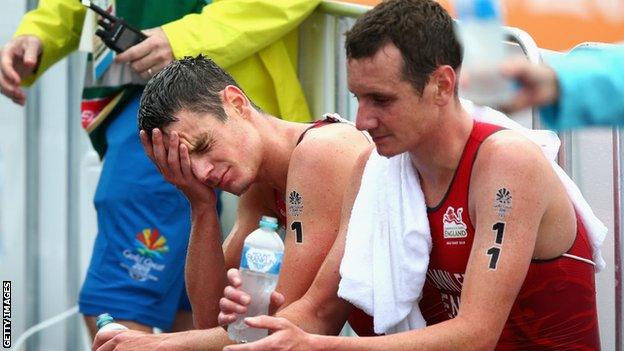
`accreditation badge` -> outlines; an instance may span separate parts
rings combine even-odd
[[[85,52],[92,54],[92,67],[91,72],[93,81],[97,81],[103,76],[113,63],[115,52],[106,46],[102,40],[95,33],[97,29],[97,14],[93,11],[87,10],[80,39],[79,50]],[[114,16],[116,11],[115,0],[91,0],[92,3],[106,10]]]

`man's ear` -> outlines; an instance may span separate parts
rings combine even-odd
[[[224,107],[228,107],[244,118],[246,118],[249,112],[251,106],[249,100],[241,89],[233,85],[227,85],[222,92],[222,96]]]
[[[430,79],[435,86],[435,94],[434,99],[437,105],[441,106],[449,103],[455,96],[456,87],[457,81],[457,75],[455,71],[451,66],[447,65],[442,65],[437,68],[432,74]]]

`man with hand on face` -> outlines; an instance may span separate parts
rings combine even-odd
[[[229,71],[263,109],[277,116],[288,116],[299,121],[310,121],[308,108],[296,74],[297,28],[321,0],[258,1],[238,0],[217,1],[203,0],[100,0],[95,2],[144,32],[147,38],[116,56],[115,61],[99,78],[93,77],[94,59],[88,59],[82,103],[82,123],[104,163],[94,201],[98,217],[98,232],[89,269],[79,297],[79,306],[92,337],[96,333],[95,316],[108,311],[118,321],[132,329],[150,331],[155,327],[165,330],[183,330],[213,326],[213,320],[192,319],[184,285],[184,261],[190,227],[190,209],[187,201],[177,189],[165,181],[145,155],[138,138],[136,120],[140,96],[145,82],[176,58],[206,54]],[[83,28],[94,24],[85,20],[86,8],[77,0],[40,0],[37,7],[24,16],[14,36],[0,51],[0,92],[18,104],[25,105],[26,95],[19,85],[30,85],[55,63],[76,49],[79,43],[89,42],[93,48],[100,38],[89,38]]]
[[[192,229],[186,264],[186,278],[194,314],[202,314],[201,319],[217,321],[220,300],[225,286],[226,268],[238,267],[244,239],[258,226],[259,219],[264,215],[277,217],[286,230],[284,258],[277,287],[284,293],[284,306],[296,300],[306,292],[337,235],[344,190],[357,157],[370,143],[366,134],[358,131],[350,124],[331,116],[311,124],[288,122],[269,115],[256,107],[232,78],[213,62],[200,56],[173,62],[148,83],[142,97],[139,118],[141,138],[147,154],[156,164],[167,180],[181,189],[191,203]],[[117,331],[99,334],[93,346],[94,350],[132,350],[180,346],[219,350],[230,342],[223,327],[211,329],[160,335],[141,335],[135,332]],[[241,196],[235,224],[222,247],[218,218],[215,208],[214,187]]]
[[[537,145],[517,132],[479,121],[476,115],[462,106],[456,92],[461,62],[461,49],[454,35],[452,19],[440,5],[431,0],[391,0],[382,3],[356,21],[346,38],[349,89],[359,101],[356,127],[370,133],[377,148],[360,156],[346,194],[340,233],[312,286],[302,298],[279,312],[276,317],[263,316],[245,319],[249,326],[269,329],[273,334],[257,342],[225,347],[227,351],[261,350],[519,350],[600,349],[596,311],[594,265],[586,231],[558,175]],[[421,301],[423,323],[418,324],[418,294],[407,308],[404,323],[383,328],[384,336],[354,338],[329,336],[338,332],[355,306],[348,303],[371,288],[361,284],[357,289],[344,289],[346,274],[355,271],[365,277],[364,267],[349,267],[345,263],[362,253],[349,247],[366,233],[350,230],[358,224],[353,219],[370,183],[368,176],[371,168],[383,163],[384,157],[403,162],[400,175],[423,192],[401,193],[380,206],[400,202],[399,209],[409,208],[410,201],[422,203],[428,231],[414,235],[409,231],[383,241],[381,237],[421,212],[359,213],[359,218],[381,222],[380,231],[371,233],[372,241],[390,242],[388,265],[392,265],[392,282],[400,286],[396,295],[378,296],[377,276],[385,267],[373,272],[372,300],[397,301],[393,304],[374,304],[375,326],[377,331],[377,316],[406,302],[401,294],[422,288],[422,282],[407,279],[410,262],[420,260],[429,253],[426,245],[420,252],[416,246],[422,235],[430,235],[430,257],[422,272],[425,292]],[[232,323],[248,302],[250,297],[240,290],[240,276],[232,269],[219,321],[223,325]],[[384,247],[374,246],[373,257],[378,258]],[[395,185],[386,183],[383,189],[391,189]]]

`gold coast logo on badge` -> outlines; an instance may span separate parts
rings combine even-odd
[[[144,256],[149,257],[156,257],[160,258],[163,256],[161,254],[170,251],[166,243],[166,239],[164,236],[160,235],[157,229],[152,230],[150,229],[145,229],[140,233],[136,237],[138,244],[137,251]]]
[[[164,235],[161,235],[157,229],[151,229],[147,228],[138,233],[136,237],[137,246],[135,251],[129,249],[123,250],[123,256],[130,262],[123,262],[119,264],[127,270],[131,278],[137,281],[158,281],[159,279],[156,273],[161,272],[166,268],[164,264],[159,263],[163,257],[163,254],[168,252],[169,248],[166,244],[167,241]]]
[[[443,225],[444,233],[443,235],[445,239],[467,238],[467,227],[462,218],[463,208],[458,208],[456,211],[453,207],[449,206],[446,211],[443,217]]]

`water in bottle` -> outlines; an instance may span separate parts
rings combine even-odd
[[[242,282],[241,289],[251,296],[251,302],[247,307],[247,312],[228,327],[229,338],[238,342],[249,342],[256,341],[268,335],[268,331],[264,329],[250,328],[244,322],[244,318],[267,314],[270,301],[270,296],[276,286],[283,256],[284,244],[276,231],[278,223],[276,218],[263,216],[259,223],[260,227],[249,235],[244,242],[240,266],[240,271]]]
[[[98,329],[98,334],[100,331],[117,330],[123,330],[128,329],[127,327],[118,323],[116,323],[111,315],[107,313],[102,313],[104,314],[99,315],[96,320],[96,325]]]
[[[504,43],[505,39],[502,24],[502,11],[498,0],[456,0],[456,7],[460,20],[456,27],[456,31],[461,42],[464,50],[461,72],[463,76],[463,83],[460,89],[460,96],[482,105],[499,106],[509,103],[514,94],[514,86],[511,80],[503,76],[500,70],[500,66],[508,57],[508,50]]]

